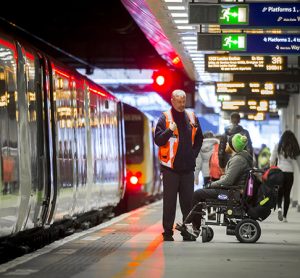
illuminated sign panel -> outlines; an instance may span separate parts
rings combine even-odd
[[[247,25],[249,19],[248,4],[209,4],[193,3],[189,2],[189,24],[210,24],[233,25]]]
[[[246,50],[246,34],[224,34],[226,35],[222,35],[222,50],[227,51],[242,51]]]
[[[249,26],[254,27],[259,27],[263,26],[270,27],[281,27],[285,28],[290,27],[300,27],[300,3],[250,3],[249,6]]]
[[[218,24],[224,27],[237,25],[238,26],[242,26],[246,28],[257,27],[263,28],[274,27],[280,27],[284,28],[295,27],[300,27],[300,3],[259,3],[237,4],[208,4],[196,2],[189,2],[189,24]]]
[[[223,50],[233,52],[253,53],[262,54],[294,54],[299,55],[300,51],[300,34],[279,34],[277,35],[271,34],[206,34],[198,33],[197,38],[198,42],[197,45],[197,49],[202,51]]]
[[[275,87],[274,83],[268,82],[264,83],[254,82],[247,83],[241,82],[216,82],[216,93],[219,94],[241,94],[241,95],[245,94],[266,95],[274,95]]]
[[[244,100],[240,99],[242,100],[237,100],[223,101],[221,104],[221,109],[224,111],[235,111],[253,113],[259,112],[264,113],[271,112],[270,107],[270,101],[266,100],[259,100],[261,101],[253,100]]]
[[[220,54],[205,54],[205,71],[214,73],[231,72],[276,72],[285,71],[287,68],[287,57],[285,56],[232,56]]]
[[[218,17],[219,24],[222,25],[231,25],[248,24],[248,6],[246,5],[220,5]]]

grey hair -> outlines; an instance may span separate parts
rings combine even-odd
[[[177,89],[173,91],[172,94],[172,98],[181,97],[186,97],[186,94],[183,90]]]

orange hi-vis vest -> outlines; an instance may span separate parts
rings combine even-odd
[[[170,168],[173,169],[173,165],[176,155],[178,147],[179,142],[179,138],[178,127],[173,133],[173,134],[165,145],[159,147],[159,155],[160,163],[165,166]],[[186,111],[184,112],[188,115],[190,124],[192,128],[192,137],[191,135],[192,142],[192,146],[194,143],[194,141],[197,129],[196,124],[196,120],[194,112]],[[171,112],[171,110],[170,110],[163,112],[166,118],[166,128],[169,128],[170,123],[174,121],[173,116]]]

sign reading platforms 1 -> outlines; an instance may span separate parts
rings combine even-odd
[[[244,28],[251,27],[281,27],[285,28],[292,27],[300,27],[300,3],[260,3],[238,4],[205,4],[197,2],[195,3],[189,3],[189,24],[218,24],[224,26],[242,25]]]
[[[281,72],[287,69],[287,56],[264,56],[260,55],[246,56],[231,55],[217,54],[205,54],[205,71],[214,73],[233,72],[239,73],[260,72]]]
[[[206,34],[198,33],[197,37],[198,41],[198,50],[207,51],[220,50],[234,52],[252,53],[261,54],[289,54],[300,55],[300,35],[282,34],[277,35],[271,34]]]

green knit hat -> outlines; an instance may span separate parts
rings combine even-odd
[[[236,152],[240,152],[244,150],[247,145],[248,141],[247,137],[239,133],[238,133],[234,135],[230,137],[229,136],[229,141],[228,141],[231,148]]]

